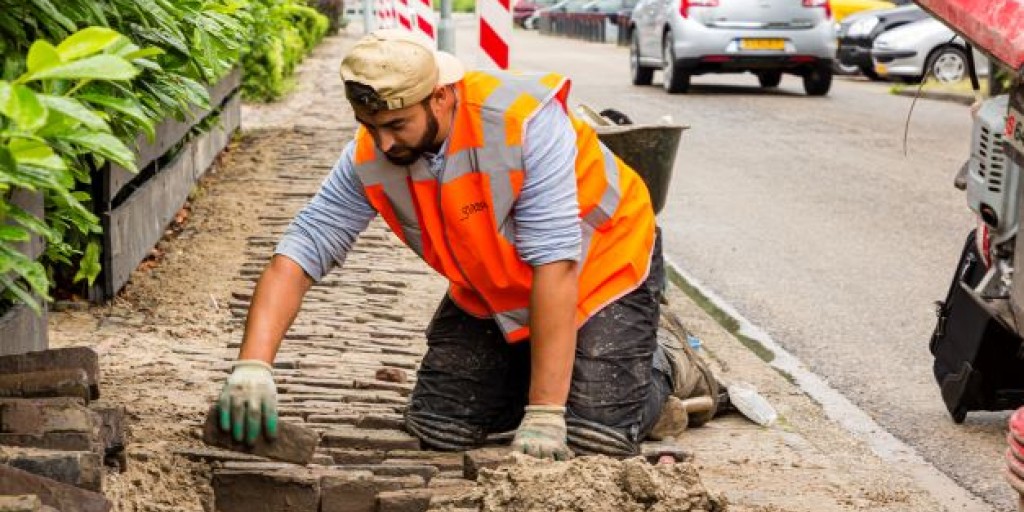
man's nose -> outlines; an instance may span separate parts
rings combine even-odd
[[[385,130],[380,130],[378,134],[378,142],[381,152],[387,152],[394,146],[395,142],[395,137]]]

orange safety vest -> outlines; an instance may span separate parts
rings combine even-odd
[[[448,143],[443,171],[435,178],[423,158],[407,168],[389,163],[362,126],[356,134],[355,169],[369,201],[393,231],[406,244],[450,282],[449,295],[462,310],[481,318],[494,318],[510,343],[529,337],[529,310],[533,268],[519,258],[515,245],[514,207],[524,181],[522,141],[525,123],[546,103],[556,98],[565,108],[570,82],[557,74],[538,75],[491,71],[473,71],[456,84],[459,101]],[[577,138],[576,174],[582,233],[582,258],[580,263],[576,320],[578,327],[602,308],[638,287],[647,277],[654,241],[655,217],[648,192],[641,178],[599,142],[593,128],[571,115]]]

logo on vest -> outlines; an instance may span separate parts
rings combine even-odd
[[[468,219],[471,215],[488,210],[488,205],[483,201],[479,201],[471,203],[462,206],[460,210],[462,215],[462,216],[459,220],[460,222]]]

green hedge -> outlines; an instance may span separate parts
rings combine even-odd
[[[454,0],[453,5],[453,12],[468,12],[470,13],[475,12],[475,0]]]
[[[53,282],[69,287],[83,280],[91,284],[100,272],[99,223],[91,207],[90,184],[93,173],[110,159],[131,170],[134,156],[129,149],[140,132],[154,138],[156,124],[168,117],[183,119],[194,107],[211,108],[205,86],[215,83],[241,61],[244,67],[243,95],[260,100],[275,99],[285,92],[288,78],[304,55],[326,34],[328,19],[298,0],[13,0],[0,0],[0,289],[0,305],[12,301],[32,302],[30,291],[45,297]],[[7,202],[10,189],[17,187],[43,192],[47,205],[45,222],[37,222]],[[45,237],[48,245],[42,263],[26,261],[13,251],[13,245],[34,233]]]

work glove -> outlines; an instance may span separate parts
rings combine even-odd
[[[567,431],[564,417],[565,413],[565,406],[535,405],[525,407],[525,414],[515,435],[511,450],[540,458],[564,461],[572,458],[573,454],[567,445]]]
[[[230,430],[235,441],[240,442],[244,440],[249,445],[254,444],[263,429],[269,438],[276,438],[278,431],[277,396],[276,387],[273,379],[270,365],[260,360],[240,360],[233,365],[233,369],[222,390],[218,404],[221,430]]]

